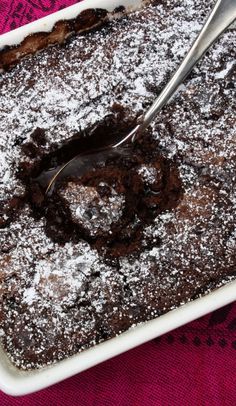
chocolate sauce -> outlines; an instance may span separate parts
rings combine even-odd
[[[46,218],[46,233],[52,240],[63,244],[68,241],[76,242],[82,239],[86,240],[100,252],[111,258],[118,257],[136,252],[143,248],[143,229],[154,220],[157,214],[176,207],[182,195],[182,186],[176,163],[164,157],[159,150],[157,142],[153,140],[150,132],[141,140],[137,140],[125,149],[104,150],[100,154],[81,155],[79,160],[73,160],[72,165],[68,165],[67,170],[63,171],[63,177],[58,178],[52,193],[46,196],[45,189],[52,176],[64,165],[64,160],[70,158],[73,151],[79,152],[73,147],[80,141],[75,139],[60,148],[49,157],[43,157],[39,168],[48,161],[48,168],[37,175],[28,185],[28,191],[33,210],[36,216],[42,216]],[[120,215],[111,222],[108,221],[109,211],[113,208],[108,209],[107,215],[104,211],[109,201],[116,205],[116,199],[123,202],[123,206],[118,207]],[[75,212],[73,208],[75,203],[73,199],[77,200],[78,210],[84,212],[86,217],[81,216],[75,218]],[[152,174],[150,183],[142,174],[144,168],[145,173],[150,169]],[[78,190],[81,195],[76,199],[76,195],[70,190]],[[89,211],[93,220],[88,222]],[[157,244],[157,240],[149,241],[149,245],[153,243]],[[88,140],[81,144],[81,151]],[[106,223],[110,224],[109,228],[103,228]],[[59,164],[53,168],[51,162]],[[98,218],[94,223],[94,215]],[[92,192],[92,197],[87,199]],[[94,230],[90,225],[94,224]]]

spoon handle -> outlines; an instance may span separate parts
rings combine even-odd
[[[157,115],[162,107],[166,104],[177,89],[199,60],[207,50],[225,29],[233,22],[236,17],[236,0],[218,0],[215,5],[208,18],[200,33],[174,75],[161,92],[155,101],[145,114],[142,124],[136,127],[136,130],[139,126],[139,131],[143,131]]]

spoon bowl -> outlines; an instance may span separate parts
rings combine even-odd
[[[47,172],[47,173],[42,176],[49,178],[51,174],[51,178],[48,185],[46,190],[46,194],[50,196],[53,192],[55,184],[55,182],[63,179],[69,177],[75,177],[79,178],[87,172],[89,172],[97,167],[98,165],[103,164],[108,160],[106,159],[114,158],[119,156],[123,156],[129,153],[128,148],[124,148],[112,146],[108,146],[98,149],[91,150],[87,153],[82,153],[77,155],[65,164],[58,168]],[[42,179],[38,178],[38,179],[42,185]]]

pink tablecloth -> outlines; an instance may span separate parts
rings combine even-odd
[[[0,406],[42,406],[46,405],[55,406],[65,405],[76,406],[177,406],[236,406],[236,304],[224,308],[173,332],[137,348],[39,393],[15,399],[0,392]],[[0,0],[0,33],[6,32],[17,27],[47,14],[75,3],[75,0]]]

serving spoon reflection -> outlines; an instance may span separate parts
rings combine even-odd
[[[127,134],[117,142],[117,138],[107,146],[91,149],[77,155],[65,164],[62,165],[59,169],[51,171],[51,178],[46,190],[46,194],[50,194],[53,190],[56,181],[60,178],[75,174],[80,177],[89,170],[95,167],[100,161],[104,161],[106,158],[115,156],[117,154],[119,155],[124,153],[124,149],[121,148],[144,132],[144,131],[154,119],[162,108],[167,103],[196,64],[220,35],[236,18],[236,0],[218,0],[215,5],[201,31],[185,57],[175,73],[161,92],[158,97],[144,115],[138,120],[138,124]]]

